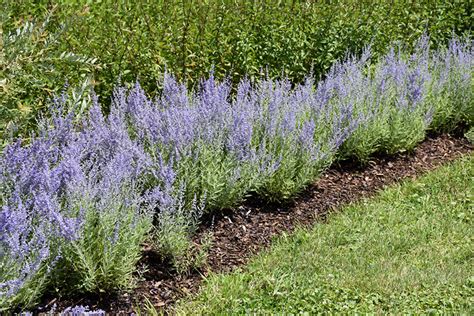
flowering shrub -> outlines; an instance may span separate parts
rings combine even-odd
[[[109,115],[102,115],[97,99],[93,100],[89,113],[80,119],[73,115],[74,109],[67,110],[65,98],[56,99],[50,118],[41,120],[39,132],[27,146],[17,142],[6,147],[0,157],[0,193],[1,199],[0,228],[0,309],[31,305],[46,290],[98,292],[130,287],[141,246],[145,238],[152,238],[163,255],[172,257],[179,270],[185,270],[177,261],[190,249],[189,236],[202,213],[234,206],[252,193],[270,201],[281,201],[291,197],[316,178],[335,159],[352,157],[364,162],[375,152],[393,153],[412,149],[425,135],[427,129],[448,130],[461,123],[471,125],[473,109],[472,71],[474,64],[473,41],[453,39],[447,49],[430,52],[427,39],[422,37],[413,55],[404,54],[403,49],[393,50],[372,65],[368,48],[359,59],[352,56],[332,67],[326,78],[317,84],[309,76],[303,84],[293,85],[287,80],[272,80],[264,78],[256,83],[243,79],[234,91],[229,81],[217,82],[212,75],[193,92],[169,74],[164,75],[161,96],[150,99],[138,83],[132,88],[116,87]]]

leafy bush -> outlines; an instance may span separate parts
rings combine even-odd
[[[71,101],[80,102],[86,98],[91,86],[91,74],[98,66],[95,58],[90,58],[72,53],[71,51],[61,50],[60,37],[67,30],[63,27],[51,29],[50,14],[42,21],[26,21],[20,26],[0,36],[0,132],[1,146],[11,135],[25,138],[29,137],[29,130],[36,125],[35,119],[48,103],[48,99],[61,92],[67,80],[70,79],[79,89],[68,89],[75,94]]]
[[[234,84],[246,76],[252,80],[259,78],[262,69],[268,69],[269,78],[287,78],[294,82],[302,82],[311,69],[316,78],[324,75],[337,60],[342,59],[347,52],[359,53],[370,42],[375,57],[382,56],[393,41],[398,40],[411,46],[424,31],[429,33],[434,47],[444,46],[452,34],[470,33],[472,12],[469,1],[450,2],[441,0],[403,1],[360,1],[352,0],[330,1],[223,1],[219,0],[203,1],[176,0],[99,2],[63,0],[59,1],[5,0],[2,7],[4,39],[2,70],[6,79],[2,104],[9,112],[1,114],[3,124],[20,123],[20,134],[24,135],[36,114],[46,103],[46,99],[59,89],[67,79],[72,86],[81,85],[88,77],[99,96],[110,96],[119,76],[125,82],[133,82],[138,78],[147,92],[153,95],[161,90],[156,83],[166,69],[189,86],[198,86],[200,78],[208,75],[212,67],[218,80],[228,76]],[[19,38],[11,37],[16,31],[20,31]]]

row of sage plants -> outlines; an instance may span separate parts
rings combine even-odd
[[[347,51],[359,53],[366,44],[371,43],[373,54],[378,57],[384,54],[392,41],[400,40],[411,46],[423,32],[430,32],[432,44],[437,47],[446,45],[453,32],[458,35],[468,34],[472,28],[472,6],[469,0],[446,1],[442,0],[381,0],[377,1],[357,0],[318,1],[261,0],[257,1],[239,0],[209,0],[203,1],[181,0],[92,1],[88,0],[0,0],[0,139],[12,133],[25,137],[29,129],[35,126],[35,117],[47,108],[47,99],[60,91],[66,78],[72,86],[93,86],[98,96],[110,96],[119,76],[125,82],[133,82],[137,77],[147,93],[157,93],[160,89],[156,82],[166,68],[181,81],[185,81],[192,87],[214,67],[214,74],[219,80],[227,76],[234,84],[244,77],[258,78],[262,68],[268,67],[269,78],[280,78],[285,75],[294,83],[301,83],[312,68],[316,78],[325,74],[336,60],[343,58]],[[102,98],[102,107],[108,108],[109,103]]]
[[[164,76],[162,93],[154,99],[150,99],[138,83],[130,89],[120,86],[115,89],[109,114],[103,115],[98,99],[94,97],[88,113],[78,117],[74,108],[70,110],[65,96],[55,99],[50,115],[40,120],[39,130],[26,146],[19,140],[7,146],[0,155],[0,310],[31,306],[47,291],[56,295],[74,292],[101,292],[132,287],[143,241],[151,242],[162,255],[171,258],[177,269],[181,269],[192,248],[189,237],[202,213],[235,206],[250,194],[256,194],[268,201],[281,201],[292,197],[317,177],[336,159],[354,158],[364,162],[375,152],[390,153],[412,149],[430,130],[448,131],[461,124],[472,125],[474,108],[473,85],[474,50],[472,41],[453,38],[447,48],[430,52],[427,37],[422,37],[413,53],[405,54],[402,46],[395,47],[381,59],[371,62],[369,48],[359,57],[351,56],[333,66],[324,80],[317,83],[309,75],[303,84],[293,84],[288,80],[272,80],[265,77],[255,82],[245,78],[235,87],[228,81],[217,81],[212,75],[192,91],[170,74]]]

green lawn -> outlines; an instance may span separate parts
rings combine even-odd
[[[415,181],[408,181],[385,190],[376,197],[347,207],[337,214],[332,215],[328,224],[316,224],[312,230],[300,230],[289,236],[283,236],[276,240],[271,250],[258,256],[245,268],[227,275],[211,275],[196,298],[184,298],[176,309],[178,314],[229,314],[289,312],[294,313],[335,312],[339,311],[382,313],[429,313],[449,312],[474,314],[474,201],[474,157],[472,155],[428,174]]]

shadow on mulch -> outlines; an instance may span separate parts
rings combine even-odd
[[[352,162],[344,162],[334,165],[295,199],[285,204],[265,204],[260,200],[252,198],[235,209],[222,211],[205,216],[193,240],[196,244],[200,243],[201,238],[207,234],[212,234],[212,244],[209,250],[207,264],[203,269],[191,271],[186,275],[177,275],[168,263],[164,262],[157,254],[151,251],[145,251],[142,261],[148,268],[138,286],[132,293],[125,293],[112,296],[92,297],[62,300],[58,303],[59,307],[78,305],[87,305],[92,308],[100,308],[114,314],[128,314],[137,306],[144,306],[146,299],[157,308],[168,312],[172,304],[184,296],[197,291],[203,279],[211,272],[228,272],[246,263],[250,257],[268,246],[273,238],[283,232],[290,232],[299,226],[307,226],[326,219],[327,215],[344,205],[373,195],[387,186],[403,179],[411,178],[471,152],[474,148],[466,139],[447,135],[429,137],[417,147],[414,152],[398,154],[390,157],[375,157],[364,168]],[[50,300],[41,310],[48,310],[56,300]]]

